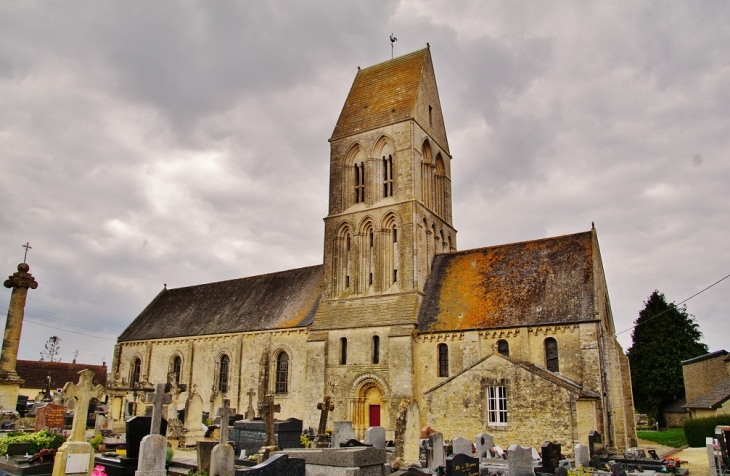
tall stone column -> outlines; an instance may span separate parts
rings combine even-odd
[[[28,273],[29,267],[26,263],[22,263],[17,266],[17,271],[4,282],[5,288],[13,288],[7,315],[7,319],[2,347],[2,354],[0,358],[0,409],[6,410],[15,410],[19,388],[23,381],[16,372],[16,365],[23,320],[24,316],[24,310],[28,289],[36,289],[38,284],[32,275]]]

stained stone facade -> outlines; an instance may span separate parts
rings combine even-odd
[[[588,430],[597,429],[619,448],[636,444],[628,363],[616,339],[595,227],[584,233],[457,252],[457,234],[452,222],[451,157],[429,48],[358,71],[331,138],[329,211],[325,221],[323,265],[185,288],[163,290],[118,338],[109,388],[115,396],[115,412],[143,411],[121,403],[137,399],[140,390],[176,371],[182,384],[194,385],[212,413],[226,397],[242,413],[248,406],[248,392],[253,388],[258,404],[266,393],[274,393],[282,412],[276,418],[303,418],[305,427],[316,427],[319,417],[315,404],[328,394],[336,405],[330,421],[351,421],[357,438],[363,438],[369,426],[383,426],[392,440],[397,426],[406,436],[419,434],[416,430],[429,424],[449,438],[493,433],[495,444],[539,445],[547,439],[569,446],[587,442]]]

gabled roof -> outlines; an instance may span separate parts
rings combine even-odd
[[[730,376],[717,384],[713,388],[709,393],[698,397],[687,403],[683,408],[694,409],[715,409],[720,407],[725,402],[730,399]]]
[[[723,357],[727,358],[728,352],[724,350],[720,350],[714,352],[701,355],[697,357],[681,361],[681,365],[693,364],[694,363],[710,359],[719,357]]]
[[[106,384],[107,378],[107,369],[106,365],[93,365],[73,363],[21,360],[18,360],[16,364],[16,371],[20,377],[24,380],[23,388],[30,388],[45,389],[48,383],[48,376],[51,376],[51,390],[62,388],[68,382],[78,383],[79,379],[79,372],[85,369],[92,370],[94,373],[93,384]]]
[[[511,364],[515,365],[548,381],[567,390],[575,393],[584,398],[599,398],[598,394],[590,390],[583,388],[580,384],[561,375],[550,371],[538,365],[529,362],[514,360],[498,353],[492,353],[482,358],[438,384],[432,388],[425,391],[424,396],[443,386],[476,367],[480,364],[490,359],[503,359]]]
[[[322,282],[322,265],[309,267],[250,277],[162,291],[118,338],[119,342],[127,341],[229,333],[303,327],[310,324],[319,304]]]
[[[334,140],[407,120],[412,118],[418,97],[419,85],[424,67],[430,60],[430,53],[428,48],[404,55],[358,71],[330,140]]]
[[[591,231],[577,234],[438,255],[434,259],[431,274],[425,286],[425,296],[419,315],[418,324],[420,332],[459,330],[583,322],[594,320],[594,289],[593,236]]]

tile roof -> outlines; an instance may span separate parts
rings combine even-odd
[[[322,282],[322,265],[309,267],[238,279],[173,289],[163,290],[141,313],[118,338],[119,342],[127,341],[229,333],[264,330],[304,327],[310,324],[319,304]]]
[[[93,371],[95,375],[93,381],[94,384],[105,384],[107,380],[107,369],[106,365],[92,365],[76,363],[18,360],[16,364],[16,371],[21,378],[25,381],[21,388],[30,388],[45,389],[48,381],[46,377],[51,376],[51,389],[63,388],[66,382],[78,383],[79,379],[78,373],[84,369],[88,369]]]
[[[419,331],[423,332],[569,323],[594,320],[594,295],[593,246],[592,231],[576,234],[439,255],[434,258],[431,274],[425,286],[425,295],[418,319]]]
[[[717,384],[713,388],[709,393],[700,396],[687,403],[684,407],[690,409],[715,409],[720,407],[726,401],[730,399],[730,376]]]
[[[419,85],[424,67],[430,60],[430,51],[426,48],[358,71],[330,140],[334,140],[407,120],[412,118],[418,97]]]

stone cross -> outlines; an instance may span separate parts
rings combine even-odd
[[[155,384],[155,391],[151,393],[147,393],[145,396],[145,403],[153,403],[151,421],[150,434],[155,435],[160,434],[160,430],[162,414],[162,408],[163,404],[169,404],[172,400],[172,396],[164,391],[166,384],[162,383]]]
[[[274,427],[274,413],[281,411],[281,406],[274,403],[274,394],[267,394],[265,397],[265,403],[259,406],[259,412],[266,420],[266,446],[276,446],[276,441]]]
[[[90,369],[86,369],[79,372],[79,383],[75,385],[71,382],[67,382],[64,387],[62,392],[65,398],[73,398],[76,400],[70,441],[86,441],[85,434],[87,416],[89,404],[92,398],[100,398],[103,392],[103,385],[93,386],[92,381],[95,374]]]
[[[334,403],[331,402],[331,396],[325,396],[324,401],[317,404],[317,409],[321,411],[320,420],[318,430],[318,435],[324,435],[328,418],[329,411],[334,411]]]
[[[223,406],[219,409],[218,414],[221,418],[220,429],[220,435],[219,442],[222,444],[227,444],[229,437],[229,419],[230,415],[235,413],[235,409],[230,409],[230,399],[225,398],[227,399],[223,399]]]
[[[252,387],[246,394],[249,398],[249,404],[248,408],[246,412],[246,419],[247,419],[251,420],[255,418],[255,411],[253,407],[253,397],[256,395]]]

